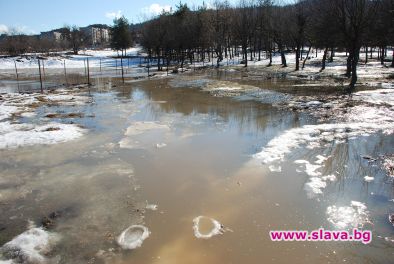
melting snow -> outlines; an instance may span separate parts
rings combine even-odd
[[[339,206],[333,205],[328,207],[326,211],[328,221],[334,225],[337,229],[360,228],[365,224],[369,222],[369,213],[365,204],[357,201],[351,201],[350,206]]]
[[[42,228],[32,227],[30,229],[12,239],[12,240],[1,247],[1,251],[3,255],[8,258],[8,263],[13,263],[14,259],[16,262],[14,263],[44,263],[46,260],[45,254],[49,253],[54,243],[56,243],[59,239],[58,235],[47,231]]]

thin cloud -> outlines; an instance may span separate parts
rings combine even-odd
[[[13,35],[18,34],[22,34],[33,35],[38,33],[25,25],[18,25],[11,27],[9,27],[3,24],[0,24],[0,35],[2,34]]]
[[[105,14],[105,18],[106,17],[110,19],[120,18],[122,15],[122,11],[120,10],[116,11],[118,12],[113,11],[115,12],[108,12]]]
[[[142,10],[144,13],[148,13],[154,15],[158,15],[164,10],[166,12],[170,12],[171,10],[171,6],[169,5],[162,5],[155,3],[149,6],[142,9]]]
[[[0,24],[0,34],[5,34],[9,33],[9,29],[6,25],[2,24]]]

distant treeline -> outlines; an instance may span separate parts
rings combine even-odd
[[[300,0],[296,1],[264,0],[240,0],[234,6],[225,0],[216,0],[212,6],[203,5],[192,9],[186,4],[180,3],[173,11],[165,12],[141,24],[132,25],[123,17],[114,20],[114,24],[110,30],[110,41],[107,45],[121,52],[123,56],[126,49],[137,42],[144,47],[150,58],[154,58],[159,70],[176,62],[181,68],[185,62],[207,61],[212,62],[215,57],[218,68],[224,58],[231,59],[242,56],[241,63],[247,67],[250,60],[269,59],[268,67],[272,64],[273,53],[278,52],[281,56],[281,64],[287,68],[286,54],[290,51],[295,53],[295,70],[299,70],[305,63],[302,57],[308,58],[312,49],[324,51],[321,70],[325,69],[326,60],[333,60],[336,51],[347,51],[347,65],[346,76],[350,78],[350,90],[354,87],[357,80],[357,67],[360,57],[360,51],[366,52],[363,58],[368,59],[367,54],[377,50],[382,64],[387,60],[387,47],[394,47],[394,0]],[[84,31],[75,26],[62,28],[60,39],[53,39],[14,34],[10,36],[0,36],[0,52],[13,55],[28,52],[46,52],[58,50],[72,50],[76,55],[79,49],[91,46]],[[394,68],[394,59],[389,64]],[[305,49],[307,54],[303,54]]]
[[[286,67],[286,52],[290,50],[295,52],[295,70],[299,70],[301,62],[301,52],[305,49],[317,48],[324,51],[322,69],[324,69],[326,60],[332,60],[337,49],[346,51],[348,55],[346,76],[351,77],[351,88],[357,81],[357,66],[360,56],[360,50],[371,51],[372,47],[379,49],[381,62],[383,64],[388,46],[394,46],[394,0],[307,0],[293,1],[292,3],[269,0],[240,0],[236,5],[232,5],[227,1],[216,0],[212,9],[204,5],[192,10],[185,4],[179,4],[174,12],[164,12],[155,18],[145,23],[141,31],[141,43],[151,56],[156,57],[158,69],[174,60],[178,61],[182,66],[185,60],[200,60],[218,58],[217,63],[226,58],[232,58],[237,55],[242,56],[245,68],[248,64],[248,60],[261,60],[263,55],[272,63],[272,55],[274,51],[281,53],[281,64]]]

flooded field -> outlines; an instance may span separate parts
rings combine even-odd
[[[388,220],[389,214],[394,212],[393,177],[384,169],[387,155],[393,154],[394,139],[393,88],[374,93],[364,92],[354,95],[350,104],[345,100],[331,106],[329,102],[312,100],[317,90],[323,90],[330,96],[341,98],[337,89],[332,87],[310,87],[271,76],[263,78],[241,72],[221,71],[203,71],[174,77],[137,81],[127,80],[123,86],[118,78],[94,78],[92,87],[65,88],[44,97],[2,96],[5,101],[0,126],[0,241],[3,263],[293,263],[392,263],[394,256],[394,228]],[[372,230],[372,243],[365,245],[359,242],[272,242],[269,234],[270,230],[356,229]],[[1,93],[17,91],[17,84],[9,80],[0,80]],[[39,89],[39,83],[31,81],[24,89]],[[316,114],[325,112],[325,119]],[[55,76],[47,82],[57,82]],[[336,118],[337,108],[342,112]]]

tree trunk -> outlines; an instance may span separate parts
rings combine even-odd
[[[384,60],[385,56],[384,51],[384,47],[381,47],[381,54],[380,61],[381,65],[384,65]]]
[[[354,57],[353,53],[354,53],[353,51],[349,51],[349,54],[347,60],[347,67],[346,71],[345,76],[349,78],[351,76],[352,70],[352,61],[354,60],[353,56]]]
[[[287,67],[286,57],[285,56],[282,44],[278,44],[278,47],[280,51],[281,59],[281,64],[284,66],[282,67]]]
[[[312,45],[310,45],[307,53],[302,65],[302,69],[304,69],[307,58],[308,60],[309,54],[311,50]]]
[[[392,57],[393,55],[392,60],[391,67],[394,67],[394,50],[393,48],[393,52]]]
[[[331,52],[329,62],[333,62],[333,59],[335,55],[334,47],[331,47]]]
[[[295,71],[298,71],[299,69],[300,52],[300,46],[301,45],[297,44],[296,49],[296,64]]]
[[[247,67],[248,66],[247,53],[247,48],[248,47],[244,46],[243,46],[242,50],[243,48],[244,61],[245,65],[244,63],[245,66],[243,67]]]
[[[365,46],[365,64],[369,63],[368,62],[368,48],[369,47]]]
[[[326,65],[326,61],[328,49],[327,46],[324,50],[324,52],[322,60],[322,66],[320,70],[321,73],[324,69],[325,70]]]
[[[283,67],[287,67],[287,64],[285,55],[283,50],[281,48],[280,54],[281,52],[281,59]]]
[[[360,49],[358,46],[353,52],[353,57],[351,65],[352,69],[351,74],[351,83],[350,83],[348,92],[351,93],[354,91],[355,85],[357,81],[357,66],[359,58]]]

